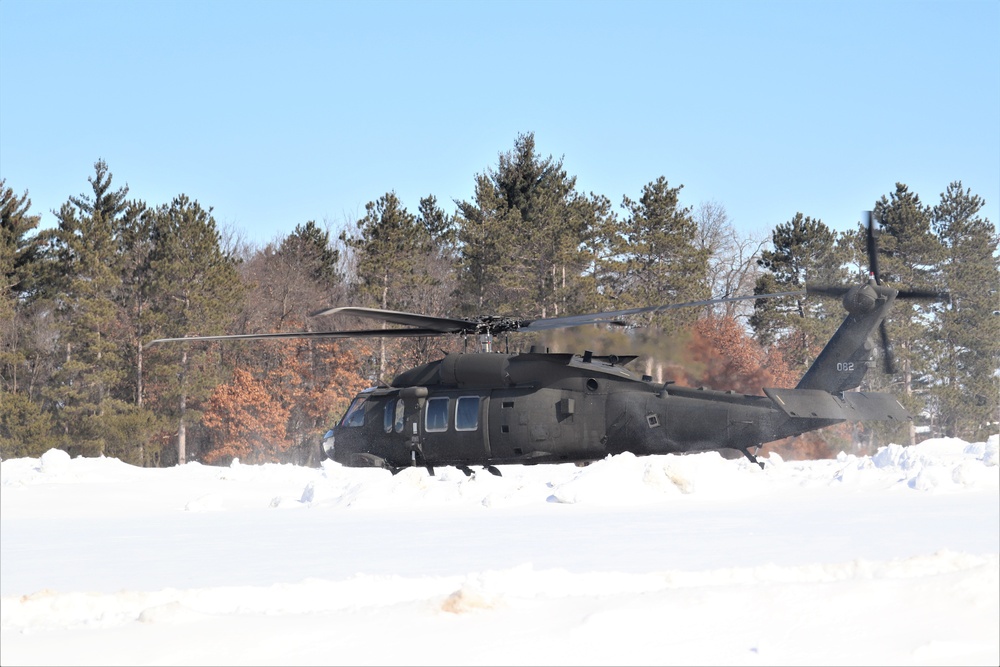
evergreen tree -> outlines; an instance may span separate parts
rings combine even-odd
[[[622,222],[622,232],[616,239],[615,256],[621,263],[620,282],[614,287],[623,308],[686,302],[708,298],[710,288],[707,281],[709,252],[698,244],[698,228],[692,217],[691,209],[679,206],[679,194],[683,186],[670,187],[664,176],[644,186],[640,199],[636,201],[624,196],[622,205],[628,214]],[[676,333],[696,321],[698,314],[695,309],[678,309],[642,316],[646,326],[656,325],[669,333]]]
[[[754,294],[764,294],[804,290],[806,283],[842,285],[848,280],[842,267],[847,257],[849,240],[841,239],[820,220],[797,213],[790,221],[777,226],[771,235],[771,249],[762,251],[758,264],[766,272],[757,278]],[[812,295],[756,300],[750,322],[758,341],[766,347],[778,345],[791,369],[801,375],[808,367],[842,321],[843,313],[838,300]]]
[[[543,158],[535,152],[534,134],[518,135],[513,150],[500,154],[497,167],[477,176],[475,202],[458,202],[458,217],[463,269],[460,289],[470,315],[489,313],[530,317],[551,317],[564,314],[573,307],[572,301],[587,260],[580,248],[586,237],[587,202],[575,192],[575,177],[568,176],[560,159]]]
[[[935,398],[935,411],[940,434],[972,440],[982,439],[996,431],[996,422],[1000,420],[1000,389],[997,371],[1000,366],[1000,263],[997,250],[998,238],[996,227],[979,214],[985,202],[957,182],[950,183],[931,215],[933,227],[944,247],[945,258],[943,264],[945,282],[950,293],[950,307],[940,313],[934,335],[927,338],[941,344],[935,354],[933,394]]]
[[[0,296],[0,384],[5,392],[16,393],[21,389],[20,377],[27,372],[26,366],[30,352],[26,339],[29,333],[26,319],[28,298],[36,275],[32,270],[32,264],[36,261],[38,246],[29,235],[38,227],[40,217],[28,213],[31,203],[26,191],[20,198],[7,186],[5,180],[0,180],[0,275],[3,281]]]
[[[177,195],[170,204],[157,207],[153,220],[153,246],[150,254],[148,287],[152,300],[149,316],[149,338],[180,337],[187,335],[215,335],[224,333],[241,305],[244,291],[236,270],[235,260],[220,249],[220,239],[212,213],[184,195]],[[151,348],[147,389],[154,399],[158,411],[177,424],[177,463],[184,464],[187,459],[187,427],[200,421],[199,408],[211,393],[219,379],[216,373],[218,363],[213,347],[202,344],[182,344]]]
[[[876,203],[873,215],[879,223],[881,232],[878,239],[880,279],[883,283],[898,289],[943,289],[941,265],[944,258],[943,246],[930,229],[931,212],[906,185],[897,182],[896,189],[888,198],[884,196]],[[895,378],[900,384],[901,401],[911,414],[917,414],[925,409],[927,391],[933,380],[931,376],[934,343],[928,335],[928,324],[942,306],[934,302],[911,299],[899,299],[886,321],[892,347],[890,353],[894,361]],[[915,424],[910,422],[906,439],[909,444],[915,444]]]
[[[0,315],[11,316],[18,299],[30,293],[33,275],[27,269],[37,258],[38,248],[31,235],[36,230],[41,217],[29,213],[31,202],[26,191],[21,197],[15,194],[13,188],[7,187],[5,179],[0,179],[0,273],[3,277],[3,292],[5,300],[0,306]]]
[[[55,312],[59,333],[59,348],[55,352],[55,372],[48,389],[50,402],[59,405],[58,418],[67,449],[88,455],[105,454],[107,417],[127,409],[115,401],[114,392],[125,377],[121,354],[120,313],[115,296],[120,283],[116,233],[126,206],[127,186],[112,190],[112,177],[105,162],[101,159],[95,165],[95,176],[88,178],[93,192],[69,198],[56,214],[58,227],[50,233],[49,260],[58,272],[48,286],[55,300]]]
[[[320,229],[315,221],[310,220],[304,225],[296,225],[294,231],[281,242],[278,253],[293,256],[298,270],[307,270],[307,276],[319,286],[328,288],[338,284],[343,280],[339,265],[340,261],[340,251],[331,242],[329,231]]]
[[[32,234],[39,224],[40,217],[29,213],[31,205],[27,192],[19,196],[0,178],[0,275],[3,281],[0,293],[0,457],[5,458],[40,455],[57,444],[53,434],[53,424],[49,413],[45,412],[39,394],[39,387],[45,382],[42,361],[46,355],[41,341],[47,337],[41,334],[45,328],[44,310],[34,297],[39,276],[39,246]]]
[[[516,220],[492,181],[488,172],[476,176],[473,202],[457,202],[458,239],[460,248],[458,289],[462,315],[474,317],[483,314],[513,314],[517,298],[517,288],[510,286],[514,281],[512,274],[516,275],[511,250],[516,242]]]
[[[359,295],[363,301],[382,309],[439,314],[433,312],[430,294],[435,282],[434,276],[429,269],[437,252],[438,242],[423,221],[408,211],[393,192],[388,192],[377,200],[366,205],[366,215],[356,223],[357,232],[352,236],[342,232],[341,239],[354,253]],[[388,375],[386,339],[380,339],[376,373],[379,379]],[[430,219],[431,226],[437,224],[436,219]]]
[[[147,284],[150,279],[150,258],[153,247],[154,213],[141,202],[132,201],[126,206],[116,238],[119,263],[120,281],[117,291],[116,300],[121,310],[122,335],[125,341],[122,350],[122,357],[129,372],[127,381],[123,383],[119,398],[133,402],[138,407],[142,407],[144,397],[143,386],[143,340],[147,333],[150,292]]]
[[[584,209],[586,217],[583,226],[585,234],[581,247],[582,254],[586,259],[586,266],[580,281],[580,307],[582,312],[598,312],[621,309],[620,295],[616,288],[623,283],[623,264],[615,254],[620,251],[621,224],[609,198],[591,193],[588,204]]]

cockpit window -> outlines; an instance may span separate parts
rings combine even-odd
[[[352,403],[341,422],[341,426],[354,427],[361,427],[364,423],[364,407],[367,397],[362,396],[355,399]]]
[[[478,425],[479,403],[479,398],[475,396],[464,396],[457,399],[455,418],[456,431],[472,431],[477,429]]]
[[[446,397],[429,398],[426,404],[425,419],[425,430],[428,432],[441,432],[447,430],[448,420],[448,409],[449,399]]]

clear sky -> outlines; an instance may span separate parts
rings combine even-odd
[[[955,179],[986,200],[985,216],[997,225],[1000,196],[1000,0],[832,1],[486,2],[181,1],[1,0],[0,5],[0,174],[17,193],[27,190],[44,227],[54,224],[53,208],[86,191],[97,159],[107,161],[116,186],[129,185],[129,196],[157,206],[182,193],[214,210],[215,219],[258,244],[282,237],[309,219],[339,227],[364,215],[366,204],[393,190],[411,212],[431,193],[448,213],[456,200],[472,199],[475,175],[496,166],[499,153],[511,150],[519,133],[534,132],[539,154],[560,159],[581,192],[604,194],[616,205],[662,175],[681,190],[681,205],[721,204],[741,232],[765,233],[800,212],[845,230],[901,181],[931,205]]]

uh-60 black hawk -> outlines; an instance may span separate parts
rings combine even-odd
[[[335,314],[366,317],[403,327],[394,329],[256,334],[163,339],[155,342],[292,338],[418,337],[455,335],[474,338],[482,344],[479,352],[445,354],[444,358],[401,372],[388,385],[369,388],[360,393],[322,441],[322,455],[346,466],[383,468],[395,473],[407,467],[455,466],[468,474],[477,465],[499,476],[498,465],[516,464],[587,463],[627,451],[639,456],[731,449],[758,463],[754,453],[762,444],[847,421],[905,421],[911,417],[892,394],[854,391],[873,362],[877,331],[887,372],[894,372],[885,320],[897,298],[940,299],[947,295],[932,291],[898,290],[881,284],[873,226],[869,214],[867,240],[870,280],[857,286],[808,286],[802,291],[728,298],[532,320],[505,317],[453,318],[357,307],[339,307],[318,311],[315,316]],[[842,298],[846,318],[795,388],[765,388],[763,396],[658,383],[626,367],[637,356],[535,352],[511,354],[491,351],[494,336],[592,324],[620,324],[625,316],[746,299],[757,299],[813,293]]]

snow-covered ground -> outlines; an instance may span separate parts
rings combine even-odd
[[[325,464],[320,470],[286,465],[185,466],[143,470],[112,459],[70,459],[63,451],[0,463],[0,663],[77,665],[342,664],[469,665],[556,664],[789,664],[1000,664],[1000,473],[997,435],[984,444],[937,439],[909,448],[892,445],[871,456],[797,463],[771,457],[764,468],[710,454],[637,458],[622,454],[581,469],[572,465],[503,468],[501,479],[482,471],[470,478],[451,468],[390,473]]]

